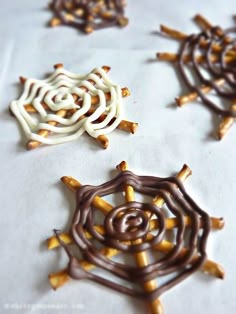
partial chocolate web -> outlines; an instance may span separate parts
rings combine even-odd
[[[149,302],[158,299],[160,295],[185,279],[197,270],[207,263],[206,243],[211,228],[223,228],[223,220],[219,218],[216,226],[214,218],[210,218],[208,214],[201,209],[187,193],[180,179],[173,177],[163,178],[147,176],[139,176],[129,171],[123,171],[113,179],[99,186],[91,186],[87,185],[76,188],[76,198],[77,204],[70,231],[70,240],[55,230],[57,242],[65,249],[69,258],[69,262],[67,270],[69,277],[76,279],[89,279],[112,289],[131,296],[142,298]],[[168,243],[163,252],[165,257],[156,258],[144,267],[127,265],[114,261],[94,245],[94,240],[98,241],[105,249],[134,256],[140,253],[151,254],[162,247],[163,243]],[[125,187],[130,187],[136,192],[156,198],[150,203],[145,203],[134,201],[130,201],[114,207],[105,202],[99,197],[123,191]],[[131,288],[86,271],[85,262],[98,267],[128,282],[132,283],[135,287]],[[165,279],[167,275],[171,275],[171,279],[167,279],[163,284],[150,291],[140,290],[139,286],[160,277]],[[97,210],[94,206],[95,202],[102,208],[101,202],[105,203],[104,210],[104,224],[98,226],[96,219]],[[176,230],[173,234],[174,238],[173,243],[169,243],[166,238],[166,233],[170,228],[170,219],[176,219]],[[74,243],[83,255],[83,262],[75,257],[67,243]],[[175,218],[167,218],[157,199],[161,199],[165,202],[169,212]],[[185,238],[188,232],[189,239]]]
[[[117,25],[123,27],[128,24],[128,19],[124,15],[125,0],[53,0],[50,5],[51,10],[53,11],[55,17],[51,20],[50,25],[52,26],[56,26],[61,24],[71,26],[77,29],[86,33],[90,33],[94,30],[110,27]]]
[[[200,87],[193,84],[188,77],[186,73],[186,65],[183,57],[188,53],[191,57],[192,66],[201,84],[210,86],[218,96],[224,98],[232,100],[236,98],[236,58],[231,61],[228,65],[225,59],[229,52],[235,49],[236,40],[232,40],[229,44],[226,40],[230,34],[236,35],[236,27],[230,28],[223,31],[220,27],[214,27],[209,30],[204,31],[199,34],[189,36],[182,44],[178,58],[178,67],[182,78],[186,85],[190,90],[198,93],[198,95],[206,106],[212,110],[217,114],[224,116],[229,116],[236,117],[236,111],[229,109],[221,109],[216,103],[211,100],[202,92]],[[201,70],[201,66],[197,60],[197,54],[200,49],[205,55],[203,67],[208,70],[212,77],[215,79],[223,78],[226,83],[222,86],[218,86],[214,81],[204,77],[204,75]],[[219,53],[216,62],[212,57],[213,52],[211,47],[216,44],[223,47]],[[202,50],[200,44],[203,40],[207,41],[206,49]],[[220,32],[222,36],[216,35]]]
[[[177,67],[185,85],[191,93],[189,95],[185,95],[176,99],[177,102],[180,106],[199,97],[203,104],[215,113],[227,119],[229,117],[232,123],[236,117],[235,103],[236,95],[236,37],[235,39],[236,30],[235,26],[224,30],[219,26],[212,26],[202,15],[196,15],[195,20],[203,27],[203,31],[197,34],[187,35],[178,31],[170,29],[165,26],[161,26],[161,31],[173,38],[180,40],[182,41],[178,54],[172,55],[177,63]],[[219,107],[218,103],[210,98],[212,94],[216,95],[221,101],[223,107]],[[160,60],[164,60],[168,56],[169,58],[171,54],[165,53],[158,53],[157,56]],[[187,70],[190,65],[195,77],[194,82],[189,77]],[[223,130],[224,125],[221,125],[218,136],[221,140],[227,130]],[[210,76],[206,76],[206,70]],[[230,106],[228,102],[232,104]]]

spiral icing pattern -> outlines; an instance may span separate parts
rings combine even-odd
[[[122,118],[122,94],[120,86],[111,81],[105,71],[101,68],[96,68],[86,75],[79,75],[68,71],[59,66],[49,78],[44,80],[29,79],[25,80],[23,93],[19,99],[11,103],[10,108],[19,121],[28,139],[37,141],[47,144],[56,144],[70,141],[78,139],[84,132],[95,138],[103,134],[107,134],[113,131],[119,124]],[[37,119],[28,113],[25,107],[28,104],[32,105],[37,113]],[[39,130],[46,130],[53,132],[53,136],[47,138],[37,134]],[[63,117],[56,114],[61,110],[65,110],[72,113]],[[96,107],[92,106],[91,98],[95,96],[99,98]],[[97,121],[104,112],[107,117],[100,122]],[[54,121],[59,125],[50,125],[48,121]],[[109,93],[110,99],[106,100],[106,93]],[[95,82],[92,85],[91,81]],[[93,108],[92,112],[89,111]]]
[[[111,180],[99,186],[92,186],[86,185],[79,188],[76,195],[77,206],[74,215],[71,227],[71,234],[76,245],[82,254],[84,260],[124,280],[124,285],[84,270],[79,263],[79,259],[72,252],[69,246],[61,240],[57,231],[56,232],[59,241],[66,251],[69,257],[68,274],[74,279],[89,279],[123,293],[151,301],[156,299],[164,292],[185,279],[202,266],[206,259],[206,245],[211,226],[210,217],[194,201],[187,193],[181,181],[174,177],[163,178],[148,176],[139,176],[129,171],[124,171]],[[131,186],[135,191],[144,195],[154,197],[158,196],[162,197],[166,205],[165,210],[159,207],[153,202],[145,202],[137,201],[127,202],[111,208],[102,218],[103,223],[99,230],[97,227],[99,223],[98,211],[92,204],[95,197],[110,195],[118,192],[122,192],[125,186]],[[152,255],[152,262],[146,266],[140,267],[115,261],[101,253],[101,247],[117,250],[128,256],[132,256],[140,252],[145,252]],[[177,227],[172,234],[173,245],[164,256],[157,257],[154,252],[169,236],[166,228],[165,219],[170,216],[176,217],[178,222]],[[163,277],[164,282],[151,292],[143,292],[137,286],[157,277]],[[184,221],[186,216],[190,217],[191,225],[187,227]],[[127,282],[134,283],[134,288],[127,287]]]

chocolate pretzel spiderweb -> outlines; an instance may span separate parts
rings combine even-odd
[[[200,15],[196,15],[195,19],[204,30],[198,34],[188,35],[161,25],[161,31],[171,37],[182,41],[180,49],[177,55],[165,53],[158,53],[157,56],[160,60],[176,61],[178,70],[183,81],[186,87],[190,90],[190,94],[176,98],[176,102],[180,106],[199,97],[203,104],[218,115],[224,117],[223,123],[219,126],[218,137],[220,140],[225,134],[236,118],[236,105],[235,107],[236,98],[236,27],[232,27],[224,30],[218,26],[213,26],[204,18]],[[210,97],[215,94],[221,102],[221,106]],[[195,80],[190,80],[188,70],[191,64],[192,76]]]
[[[113,179],[99,186],[81,186],[74,178],[65,177],[61,179],[71,188],[76,191],[76,198],[77,204],[69,235],[55,230],[55,237],[49,238],[48,247],[53,248],[60,245],[65,249],[69,258],[68,268],[63,272],[50,275],[50,282],[55,289],[70,277],[74,279],[88,279],[130,296],[142,298],[150,305],[151,313],[162,313],[157,311],[160,307],[159,296],[189,276],[199,268],[218,277],[223,279],[224,273],[221,267],[207,259],[206,249],[207,239],[211,228],[220,229],[225,225],[222,219],[212,218],[197,205],[187,193],[181,181],[190,174],[189,168],[185,165],[177,177],[162,178],[146,176],[138,176],[127,170],[127,165],[124,161],[117,167],[121,172]],[[125,203],[113,207],[100,197],[125,191]],[[90,264],[123,279],[124,284],[90,273]],[[136,266],[115,261],[111,257],[119,253],[133,257],[137,262]],[[135,201],[134,191],[153,198],[152,202]],[[72,252],[70,246],[73,242],[82,254],[83,260],[78,259]],[[157,286],[154,279],[163,277],[163,283]],[[102,224],[97,215],[98,211],[103,213]],[[170,230],[172,230],[172,242],[167,241]],[[156,256],[155,251],[161,251],[163,256]],[[133,288],[127,287],[128,282],[133,284]],[[163,203],[167,204],[166,209],[162,209]],[[152,254],[152,261],[147,261]],[[165,214],[168,208],[169,215]]]
[[[124,16],[124,12],[125,2],[124,0],[61,0],[53,0],[50,4],[50,8],[54,13],[55,17],[53,17],[49,24],[52,26],[62,25],[60,24],[71,26],[77,29],[86,33],[90,33],[96,30],[104,28],[111,27],[117,25],[124,28],[128,23],[128,19]]]

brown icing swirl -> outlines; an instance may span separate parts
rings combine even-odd
[[[136,287],[132,289],[126,286],[84,270],[81,266],[69,247],[59,238],[59,232],[55,231],[59,241],[69,256],[68,273],[73,279],[88,279],[130,296],[144,298],[148,301],[156,299],[164,292],[185,279],[202,266],[206,258],[206,244],[211,225],[210,218],[194,201],[187,193],[181,181],[174,177],[162,178],[150,176],[139,176],[129,171],[123,171],[113,179],[99,186],[86,185],[79,188],[76,195],[77,204],[71,227],[71,234],[84,259],[102,269],[128,282],[132,282]],[[165,211],[152,203],[144,203],[136,201],[128,202],[112,208],[110,212],[104,216],[103,224],[104,232],[100,234],[96,229],[97,209],[91,204],[96,196],[103,196],[123,191],[126,185],[132,186],[135,191],[152,197],[161,196],[164,200],[170,214],[177,218],[178,225],[173,234],[173,247],[168,253],[146,266],[141,268],[131,265],[127,265],[114,261],[100,253],[95,242],[103,246],[115,249],[131,256],[138,252],[153,253],[156,246],[166,239]],[[143,292],[137,285],[156,278],[168,276],[164,283],[160,285],[153,292]],[[150,218],[158,220],[158,228],[150,232]],[[185,215],[191,218],[191,226],[187,227],[184,222]],[[92,240],[87,238],[85,232],[89,232],[92,236]],[[180,253],[184,246],[187,249],[184,254]]]
[[[87,33],[95,30],[109,27],[117,25],[124,26],[128,23],[128,19],[124,15],[124,8],[125,4],[124,0],[99,0],[101,1],[93,0],[53,0],[50,5],[51,10],[53,11],[55,16],[60,20],[62,24],[70,26]],[[74,17],[72,19],[68,19],[67,16],[68,14]]]
[[[186,38],[181,46],[178,57],[178,69],[185,84],[192,92],[196,92],[205,105],[217,114],[224,116],[236,117],[236,112],[231,109],[222,108],[208,96],[202,92],[200,87],[196,86],[189,78],[187,72],[187,67],[184,61],[184,55],[191,55],[191,64],[193,68],[193,72],[200,84],[210,86],[218,97],[224,101],[236,99],[236,60],[228,64],[225,60],[226,55],[228,54],[230,50],[235,51],[236,39],[235,40],[236,27],[229,28],[223,31],[219,26],[217,26],[198,34],[194,34]],[[222,47],[221,51],[217,53],[218,61],[214,63],[211,58],[214,54],[212,47],[215,45]],[[197,56],[199,52],[205,57],[206,60],[201,66],[197,60]],[[222,77],[226,83],[220,87],[213,81]],[[201,44],[203,41],[208,43],[205,48],[201,49]],[[204,73],[205,70],[210,74],[211,78],[207,77]],[[228,39],[230,35],[231,40]]]

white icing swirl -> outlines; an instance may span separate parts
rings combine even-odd
[[[11,102],[10,108],[19,121],[28,139],[35,140],[47,144],[57,144],[74,140],[81,136],[85,131],[91,136],[96,138],[100,135],[110,133],[118,126],[121,121],[122,110],[122,92],[120,86],[113,83],[102,68],[96,68],[87,75],[78,75],[70,72],[60,67],[46,80],[26,79],[23,92],[19,99]],[[91,98],[97,95],[99,101],[94,112],[88,117],[83,117],[91,108]],[[76,109],[72,116],[68,117],[61,117],[55,113],[62,109],[68,110],[71,109]],[[30,104],[36,109],[38,119],[28,113],[25,108],[26,104]],[[43,129],[54,133],[49,138],[38,135],[38,131]],[[106,118],[101,122],[93,123],[105,112]],[[72,94],[77,95],[81,101],[81,105],[76,104]],[[59,124],[54,126],[47,123],[49,121],[55,121]],[[105,93],[110,93],[111,99],[107,102]],[[43,103],[47,105],[50,109],[50,113],[44,108]],[[90,84],[89,79],[94,81],[96,85]],[[87,88],[89,91],[83,91],[82,86]]]

